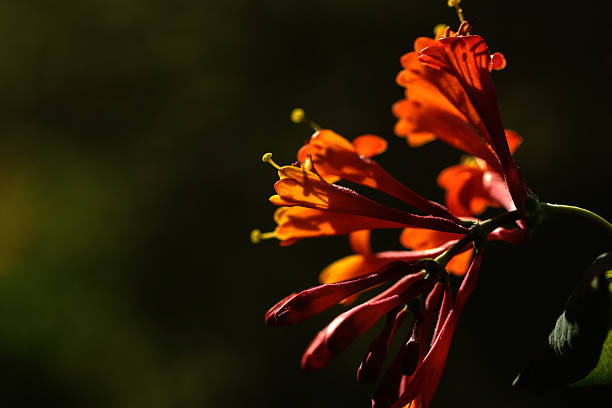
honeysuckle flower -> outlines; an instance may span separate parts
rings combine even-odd
[[[437,40],[425,39],[416,40],[415,51],[403,56],[401,60],[404,69],[397,77],[397,83],[406,88],[406,99],[394,104],[393,111],[399,120],[395,128],[396,134],[406,137],[410,144],[419,145],[438,138],[467,153],[483,160],[493,169],[503,176],[511,195],[515,207],[525,214],[526,190],[521,173],[511,156],[502,124],[497,102],[497,97],[490,71],[505,66],[505,59],[499,54],[491,55],[485,41],[478,35],[469,35],[470,28],[468,22],[463,22],[457,35],[446,35]]]
[[[465,233],[468,229],[451,219],[432,216],[422,216],[391,208],[378,203],[348,188],[326,182],[317,172],[311,162],[308,166],[300,167],[290,165],[281,167],[272,162],[278,169],[279,179],[274,186],[277,194],[269,198],[272,203],[279,206],[297,206],[326,211],[339,214],[359,216],[416,227],[428,228],[446,232]],[[271,157],[265,154],[265,161],[271,162]],[[364,229],[363,225],[355,230]]]
[[[252,241],[275,237],[285,246],[306,238],[347,235],[354,253],[336,260],[323,269],[319,277],[321,284],[287,296],[270,308],[265,317],[267,324],[275,326],[293,325],[335,307],[344,307],[339,315],[317,333],[304,352],[300,363],[304,369],[321,369],[335,356],[372,328],[378,320],[385,319],[380,331],[374,336],[357,370],[357,382],[365,383],[381,379],[372,400],[373,407],[428,407],[441,379],[455,329],[466,302],[475,287],[486,242],[501,241],[517,244],[525,241],[531,229],[545,218],[567,211],[574,211],[612,231],[612,224],[585,210],[543,203],[530,193],[512,156],[522,139],[517,133],[503,128],[490,71],[505,68],[505,58],[499,53],[491,54],[483,39],[470,33],[470,25],[464,21],[458,0],[450,0],[449,5],[456,8],[462,22],[456,33],[447,28],[439,30],[434,39],[422,37],[415,41],[414,51],[402,56],[403,69],[396,81],[406,89],[406,98],[394,104],[393,111],[398,120],[394,131],[413,147],[439,139],[467,153],[461,164],[445,168],[438,177],[438,184],[446,190],[446,206],[427,200],[394,178],[371,158],[387,150],[387,143],[378,136],[366,134],[351,141],[306,119],[302,110],[295,110],[291,120],[309,122],[315,132],[297,154],[297,162],[289,166],[278,166],[267,153],[263,159],[278,170],[279,179],[274,186],[276,194],[269,200],[279,207],[273,215],[278,227],[270,233],[253,232]],[[392,208],[370,199],[354,190],[335,184],[343,180],[377,190],[401,200],[415,208],[415,212]],[[397,228],[399,241],[405,250],[374,252],[370,244],[371,230]],[[485,220],[477,219],[487,207],[503,207],[500,214]],[[400,341],[399,348],[383,374],[383,367],[393,341]],[[407,337],[397,339],[401,326],[408,319],[412,325]],[[462,279],[461,286],[454,297],[450,283],[451,279]]]
[[[479,216],[487,207],[504,207],[509,211],[515,208],[507,186],[502,176],[483,160],[475,157],[465,157],[460,164],[448,167],[439,174],[437,181],[440,186],[446,190],[445,202],[448,209],[455,215],[459,217]],[[521,137],[514,131],[506,130],[505,132],[511,154],[515,151],[522,141]]]
[[[374,161],[369,158],[386,150],[387,145],[386,141],[378,136],[372,135],[363,135],[358,137],[351,142],[331,130],[323,129],[314,133],[308,142],[299,151],[297,156],[300,163],[304,164],[310,158],[318,173],[327,183],[333,183],[341,179],[382,191],[407,203],[424,212],[435,216],[457,220],[446,208],[421,196],[393,177]]]

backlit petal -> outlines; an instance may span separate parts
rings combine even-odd
[[[383,153],[387,148],[387,144],[386,140],[378,136],[374,135],[363,135],[354,139],[352,143],[357,153],[367,157],[371,157]]]
[[[275,219],[278,225],[275,231],[277,238],[283,241],[296,240],[306,238],[341,235],[345,235],[357,230],[372,229],[402,228],[404,224],[357,215],[333,213],[304,207],[294,206],[292,207],[280,207],[275,213]]]
[[[375,162],[367,157],[382,152],[386,147],[386,141],[378,136],[370,135],[364,135],[355,139],[352,144],[341,136],[330,130],[322,130],[315,133],[307,144],[298,152],[298,159],[303,163],[309,155],[320,176],[329,183],[342,179],[377,189],[400,199],[425,212],[439,217],[455,219],[444,207],[421,196],[410,189],[393,177]]]
[[[497,95],[489,72],[490,54],[487,45],[480,36],[468,36],[448,37],[440,39],[437,44],[422,50],[419,60],[431,67],[451,74],[459,80],[484,123],[489,135],[487,139],[500,159],[501,171],[504,175],[517,208],[524,214],[525,188],[522,176],[511,156],[502,123],[497,101]]]
[[[467,231],[467,229],[454,222],[446,219],[430,216],[420,216],[387,207],[377,203],[347,188],[332,184],[328,184],[313,173],[303,169],[291,166],[283,166],[279,172],[282,178],[274,186],[284,205],[289,202],[294,205],[329,211],[336,213],[358,215],[405,224],[405,226],[414,226],[459,233]]]

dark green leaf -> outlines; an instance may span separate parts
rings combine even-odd
[[[526,388],[537,393],[561,388],[574,383],[583,379],[598,365],[602,351],[602,347],[610,329],[610,293],[607,280],[606,271],[612,269],[612,254],[608,252],[600,257],[590,266],[577,286],[566,302],[565,310],[558,319],[542,349],[530,364],[516,379],[514,383],[516,387]]]

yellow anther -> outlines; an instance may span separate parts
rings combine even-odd
[[[473,156],[465,155],[461,157],[461,164],[472,167],[477,167],[478,165],[477,159]]]
[[[460,22],[464,22],[465,21],[462,10],[459,5],[461,2],[461,0],[448,0],[447,4],[448,4],[449,7],[451,7],[455,8],[460,21]]]
[[[259,243],[263,240],[269,239],[277,237],[275,231],[263,233],[258,229],[255,229],[251,231],[250,236],[251,241],[254,245]]]
[[[301,108],[296,108],[291,111],[290,119],[291,118],[292,123],[300,123],[304,122],[305,123],[315,131],[317,131],[321,129],[321,127],[307,117],[304,110]]]
[[[300,123],[304,120],[305,114],[304,110],[300,108],[296,108],[292,110],[291,115],[291,121],[294,123]]]
[[[434,27],[433,31],[436,38],[441,37],[444,33],[445,32],[448,25],[444,24],[439,24]]]
[[[312,159],[310,155],[308,155],[304,162],[302,166],[303,169],[307,171],[312,171],[313,166]]]
[[[268,152],[269,153],[265,153],[262,158],[262,161],[270,164],[275,168],[279,170],[280,170],[281,167],[272,160],[272,153]]]

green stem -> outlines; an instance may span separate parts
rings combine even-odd
[[[541,203],[540,205],[542,213],[542,219],[545,220],[557,216],[564,216],[568,215],[581,217],[588,220],[592,223],[601,227],[605,230],[609,236],[612,236],[612,224],[602,217],[588,210],[576,206],[564,205],[545,203]]]
[[[463,237],[450,248],[435,259],[438,264],[445,266],[452,258],[463,250],[470,243],[478,241],[486,241],[488,234],[497,228],[520,218],[521,214],[517,211],[512,211],[497,216],[475,225],[471,227],[469,233]]]

